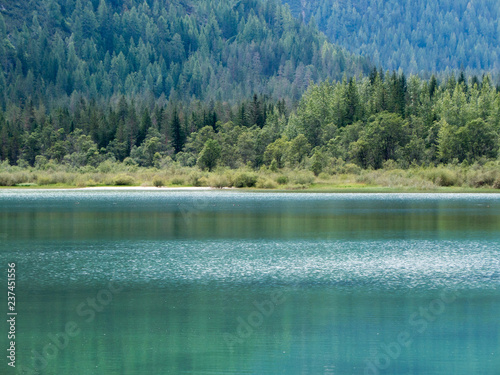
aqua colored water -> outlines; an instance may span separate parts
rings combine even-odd
[[[2,311],[7,312],[7,263],[16,262],[16,370],[7,366],[7,359],[0,360],[0,374],[35,374],[360,374],[441,375],[500,374],[500,195],[406,194],[330,194],[140,191],[24,191],[0,190],[0,284],[3,288]],[[1,349],[6,353],[8,323],[0,324]]]

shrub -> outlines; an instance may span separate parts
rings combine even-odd
[[[308,185],[313,183],[314,181],[314,176],[312,172],[300,172],[294,175],[293,177],[293,181],[295,184],[304,185]]]
[[[177,176],[173,178],[172,177],[171,183],[174,185],[183,185],[185,182],[184,178]]]
[[[499,177],[494,181],[493,186],[493,188],[498,189],[500,189],[500,177]]]
[[[14,185],[14,181],[12,175],[8,173],[0,173],[0,186],[12,186]]]
[[[226,175],[218,174],[212,174],[208,179],[208,185],[211,187],[219,188],[228,187],[232,184],[231,183],[229,179]]]
[[[76,177],[75,184],[78,188],[79,187],[96,186],[98,184],[91,178],[87,178],[83,176],[81,176],[77,178]]]
[[[326,174],[328,173],[322,172],[318,175],[318,177],[319,179],[325,181],[325,180],[329,180],[330,179],[330,175]]]
[[[35,182],[36,175],[34,176],[30,179],[30,174],[26,172],[16,172],[11,175],[13,180],[14,185],[16,185],[22,183]]]
[[[435,168],[430,170],[425,173],[426,177],[434,183],[439,186],[453,186],[459,184],[459,179],[457,174],[455,171],[443,168]]]
[[[55,183],[55,182],[51,175],[39,175],[37,179],[37,184],[40,185],[50,185]]]
[[[393,170],[398,169],[398,165],[394,160],[390,159],[385,161],[384,161],[382,165],[382,168],[386,170]]]
[[[152,181],[154,186],[157,187],[161,187],[165,185],[164,179],[160,176],[155,176]]]
[[[135,181],[133,177],[125,174],[120,174],[114,177],[113,184],[117,186],[124,186],[133,185]]]
[[[470,186],[474,187],[491,186],[495,183],[497,175],[498,174],[493,171],[478,171],[468,176],[468,182]]]
[[[110,160],[106,160],[99,164],[98,168],[97,166],[98,171],[99,171],[103,173],[107,173],[111,172],[114,168],[115,167],[113,162]]]
[[[362,170],[362,168],[357,165],[352,163],[348,163],[343,166],[342,171],[341,173],[352,174],[360,174]]]
[[[276,182],[281,185],[283,185],[287,184],[289,180],[287,176],[285,175],[281,175],[276,178]]]
[[[277,183],[272,180],[268,178],[266,178],[260,177],[257,181],[256,186],[257,188],[266,189],[273,189],[277,187]]]
[[[249,173],[244,172],[240,173],[237,173],[233,178],[233,186],[238,188],[245,187],[252,187],[256,184],[258,179],[256,174],[252,173]]]
[[[196,186],[200,186],[205,187],[210,186],[210,182],[208,178],[204,176],[203,176],[198,179],[198,185]]]
[[[189,185],[196,186],[196,187],[201,186],[202,186],[202,182],[199,180],[203,177],[202,176],[199,172],[195,171],[194,171],[190,173],[187,179]]]

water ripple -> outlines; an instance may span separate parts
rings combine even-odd
[[[162,241],[112,242],[96,244],[61,244],[63,251],[40,247],[28,253],[24,252],[16,254],[19,263],[27,265],[24,276],[33,286],[46,287],[56,285],[86,284],[104,282],[110,278],[131,286],[145,284],[163,286],[178,283],[219,283],[238,284],[242,283],[320,286],[330,285],[342,289],[364,288],[369,290],[390,289],[394,290],[451,288],[468,289],[498,290],[500,285],[500,244],[492,241],[438,241],[428,240],[410,241],[404,240],[382,241],[323,241],[218,240],[214,241]]]

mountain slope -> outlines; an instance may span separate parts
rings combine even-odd
[[[375,65],[382,65],[384,69],[395,70],[401,68],[408,73],[443,71],[447,69],[468,69],[476,73],[484,71],[500,72],[500,2],[493,0],[458,0],[454,1],[436,0],[418,0],[414,1],[398,0],[381,1],[377,0],[282,0],[288,3],[294,15],[308,20],[313,16],[319,27],[332,41],[356,53],[371,57]]]
[[[85,2],[78,0],[45,0],[41,2],[24,1],[8,3],[0,8],[0,92],[2,105],[8,102],[21,103],[27,100],[44,101],[48,105],[67,100],[75,92],[96,100],[109,98],[117,94],[146,98],[163,96],[180,100],[231,100],[247,97],[254,92],[262,92],[278,97],[298,98],[311,80],[318,81],[366,72],[368,65],[366,59],[353,56],[327,42],[325,37],[314,27],[305,25],[294,19],[286,8],[276,1],[243,0],[236,2],[205,0],[194,1],[184,0],[99,0]]]

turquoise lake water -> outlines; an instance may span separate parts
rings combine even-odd
[[[6,356],[0,366],[1,374],[283,374],[500,375],[500,194],[360,194],[244,193],[229,191],[180,192],[170,191],[40,191],[0,190],[0,283],[5,293],[0,302],[7,317],[7,263],[16,262],[16,369],[8,368]],[[7,321],[0,326],[4,354],[9,346]]]

